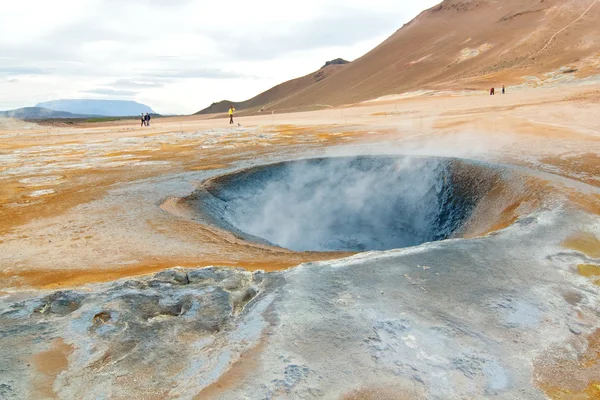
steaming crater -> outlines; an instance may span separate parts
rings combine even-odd
[[[274,245],[297,251],[354,251],[385,250],[412,246],[459,236],[478,203],[496,185],[503,170],[456,159],[376,156],[363,157],[322,158],[288,162],[256,167],[214,178],[206,182],[192,197],[197,211],[212,223],[229,230],[247,240]]]

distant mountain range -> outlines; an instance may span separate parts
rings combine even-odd
[[[0,117],[20,119],[56,119],[63,118],[68,119],[97,117],[100,115],[93,115],[75,114],[63,111],[57,111],[41,107],[25,107],[17,109],[5,111],[0,111]]]
[[[40,107],[56,111],[82,115],[106,116],[117,117],[137,116],[143,113],[156,114],[149,106],[134,101],[116,100],[99,100],[73,99],[71,100],[58,100],[39,103],[35,107]]]
[[[150,107],[133,101],[111,100],[58,100],[40,103],[33,107],[27,107],[4,111],[0,111],[0,117],[22,119],[58,119],[62,118],[69,119],[89,118],[100,117],[122,117],[137,116],[143,113],[156,114]]]

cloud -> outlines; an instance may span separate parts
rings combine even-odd
[[[14,65],[16,66],[0,66],[0,74],[5,75],[42,75],[51,72],[47,69],[40,68],[38,67]]]
[[[398,13],[372,9],[367,10],[342,6],[328,9],[325,13],[310,20],[301,21],[285,26],[281,24],[273,24],[270,29],[265,29],[252,32],[248,31],[242,31],[232,34],[221,32],[215,37],[228,44],[225,49],[226,54],[236,60],[268,60],[280,57],[291,52],[338,46],[351,46],[370,37],[376,37],[383,34],[392,32],[400,25]]]
[[[138,7],[141,6],[152,6],[152,7],[156,6],[168,8],[176,7],[188,4],[193,2],[196,0],[128,0],[128,3],[132,4]],[[121,6],[123,2],[120,0],[102,0],[106,3],[111,4],[117,6]]]
[[[118,90],[107,88],[96,88],[98,89],[94,89],[83,91],[83,93],[98,94],[102,95],[117,96],[134,96],[138,94],[140,92],[135,91],[125,90]]]
[[[221,98],[247,99],[276,84],[314,71],[329,59],[337,57],[352,59],[360,56],[387,35],[391,34],[417,12],[440,0],[368,0],[305,0],[283,4],[280,0],[234,1],[227,3],[198,0],[55,0],[48,2],[36,0],[3,3],[0,18],[0,102],[18,108],[49,99],[71,97],[81,92],[107,96],[131,96],[151,104],[160,104],[164,113],[192,112]],[[1,85],[9,85],[5,78],[20,78],[4,90]]]
[[[140,75],[144,77],[167,78],[175,79],[180,78],[193,78],[216,79],[229,79],[250,78],[254,77],[241,73],[212,68],[198,68],[194,69],[190,69],[150,70],[140,71]]]
[[[120,79],[105,85],[108,86],[122,88],[130,89],[147,88],[157,88],[164,87],[164,83],[140,80],[132,79]]]

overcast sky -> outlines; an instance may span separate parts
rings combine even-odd
[[[225,1],[189,0],[4,0],[0,10],[0,110],[31,106],[43,101],[70,98],[119,99],[139,101],[164,114],[192,113],[220,100],[242,101],[279,83],[317,70],[328,60],[340,57],[351,60],[359,57],[374,47],[424,9],[431,7],[442,0],[302,0],[293,2],[266,0]]]

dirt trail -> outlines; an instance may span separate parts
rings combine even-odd
[[[593,0],[589,7],[576,19],[566,26],[554,34],[552,36],[540,50],[531,56],[531,58],[534,58],[548,48],[554,39],[560,34],[572,26],[586,16],[587,14],[598,1],[599,0]]]

